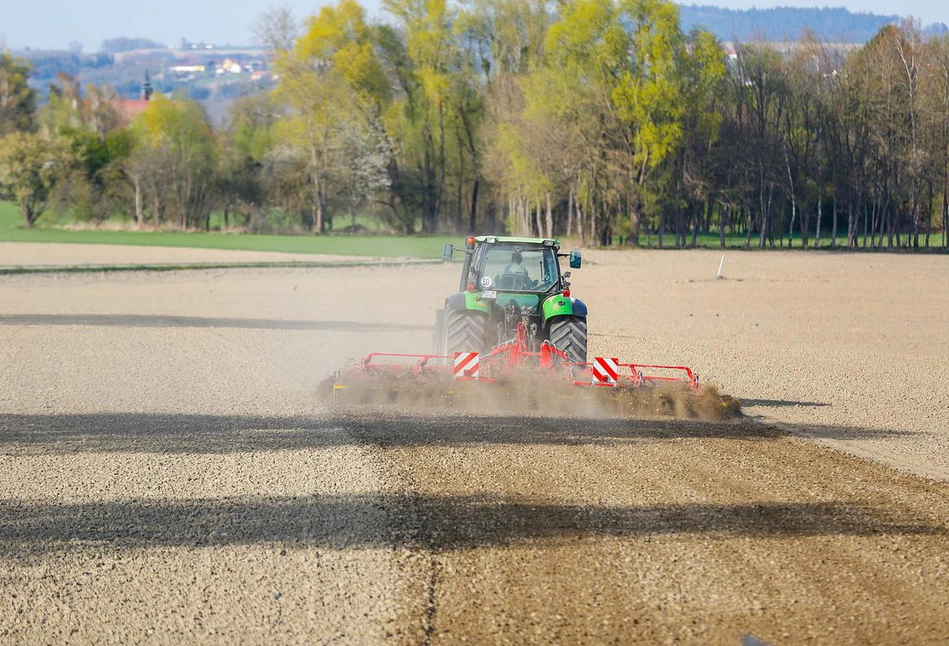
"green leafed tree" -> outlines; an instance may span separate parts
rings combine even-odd
[[[64,175],[64,167],[72,164],[72,155],[68,145],[62,140],[52,139],[41,133],[14,131],[0,139],[0,194],[18,203],[26,228],[32,228],[49,206],[57,180]]]
[[[395,17],[404,36],[404,43],[397,43],[390,37],[386,40],[388,58],[401,81],[401,91],[390,111],[387,120],[388,129],[396,142],[403,168],[412,174],[403,185],[406,190],[403,200],[414,202],[421,213],[422,230],[427,233],[435,233],[445,194],[450,145],[452,141],[451,124],[451,105],[452,73],[457,61],[458,53],[452,30],[453,17],[445,0],[388,0],[384,7]]]
[[[330,226],[332,216],[327,207],[333,196],[332,170],[338,169],[344,148],[356,137],[361,142],[379,132],[379,107],[386,103],[390,87],[377,54],[373,31],[366,22],[364,9],[355,0],[341,0],[338,4],[325,6],[308,23],[306,32],[289,52],[276,54],[275,64],[281,78],[276,97],[288,107],[287,115],[275,127],[277,155],[289,166],[304,164],[308,175],[309,197],[304,226],[322,233]],[[377,154],[384,146],[352,148],[352,153]]]
[[[212,203],[217,151],[214,133],[202,107],[193,101],[169,99],[157,94],[132,126],[135,145],[129,161],[130,174],[136,187],[137,220],[142,223],[146,209],[150,211],[154,225],[170,224],[184,228],[207,228]]]
[[[684,109],[679,66],[686,41],[679,27],[676,5],[662,0],[575,0],[562,6],[559,20],[550,27],[547,40],[551,65],[572,79],[572,85],[579,87],[599,102],[598,114],[608,135],[600,141],[603,175],[594,178],[603,217],[595,235],[606,244],[611,238],[616,213],[625,212],[624,228],[637,240],[642,215],[649,207],[650,192],[647,182],[664,161],[676,152],[682,141],[682,117]]]
[[[36,99],[35,92],[28,84],[30,73],[30,63],[4,52],[0,52],[0,137],[15,131],[28,131],[34,129],[34,122]]]

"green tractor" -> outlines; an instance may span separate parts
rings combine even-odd
[[[587,361],[587,305],[570,295],[570,272],[561,273],[559,258],[568,256],[570,269],[580,269],[582,261],[580,252],[561,253],[558,240],[493,236],[467,237],[458,292],[446,297],[444,308],[436,313],[434,355],[451,355],[456,352],[485,352],[514,338],[521,324],[530,352],[536,352],[545,339],[568,356],[571,361],[582,363]],[[443,261],[451,261],[456,247],[446,243],[443,252]]]

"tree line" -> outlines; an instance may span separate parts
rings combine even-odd
[[[949,37],[921,35],[915,23],[885,26],[866,45],[848,49],[828,45],[810,35],[780,48],[753,43],[723,44],[704,29],[681,30],[677,5],[663,0],[468,0],[450,5],[443,0],[385,0],[389,20],[372,24],[356,0],[339,0],[300,24],[285,6],[264,12],[255,31],[272,53],[278,87],[234,102],[227,125],[212,126],[199,104],[182,98],[154,96],[145,110],[128,124],[112,91],[62,75],[41,108],[28,84],[29,65],[8,55],[0,55],[0,192],[19,204],[27,227],[52,208],[79,220],[125,219],[139,226],[208,229],[215,213],[226,227],[253,232],[355,230],[368,220],[396,233],[484,232],[577,237],[584,244],[691,246],[704,233],[754,246],[944,246],[949,225]]]

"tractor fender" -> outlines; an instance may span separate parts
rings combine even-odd
[[[491,308],[491,302],[483,299],[480,292],[459,292],[449,296],[446,300],[445,309],[449,311],[466,310],[473,310],[486,314],[490,314]]]
[[[587,317],[587,305],[578,299],[565,297],[559,293],[546,299],[543,303],[542,308],[544,321],[548,322],[553,318],[559,316],[568,316]]]

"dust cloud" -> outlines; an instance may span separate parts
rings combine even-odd
[[[741,417],[740,402],[721,393],[713,386],[704,386],[694,389],[683,383],[665,383],[653,386],[631,386],[604,387],[576,386],[566,373],[545,373],[529,369],[505,371],[495,382],[456,381],[449,374],[431,372],[419,377],[412,373],[381,372],[373,375],[361,374],[358,370],[342,371],[339,378],[326,379],[321,385],[319,394],[336,407],[391,406],[403,409],[438,411],[443,410],[471,411],[486,414],[535,416],[539,415],[590,418],[675,418],[717,422]]]

